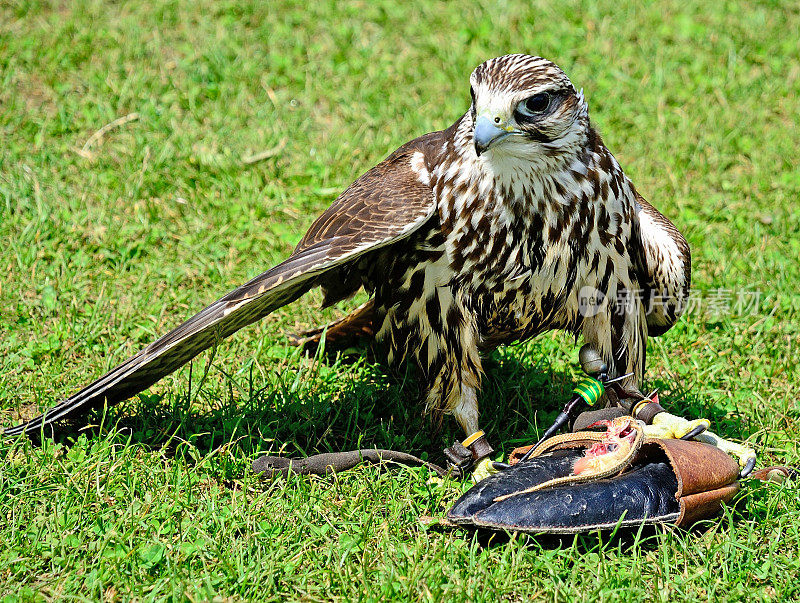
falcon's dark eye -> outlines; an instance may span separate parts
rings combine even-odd
[[[550,94],[543,92],[534,95],[520,102],[517,107],[516,111],[522,115],[528,117],[532,117],[545,112],[550,106],[551,102],[551,98]]]

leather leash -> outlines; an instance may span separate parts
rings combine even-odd
[[[350,469],[358,464],[363,462],[376,465],[387,462],[391,462],[408,466],[424,466],[443,477],[448,475],[457,479],[463,478],[477,461],[495,452],[487,442],[483,431],[478,431],[461,442],[456,442],[444,451],[449,466],[445,467],[430,462],[408,453],[393,450],[373,448],[320,454],[301,458],[290,458],[265,455],[255,460],[251,468],[254,472],[272,477],[291,474],[306,475],[326,475]]]
[[[347,470],[363,462],[370,464],[379,464],[389,462],[410,466],[424,466],[443,477],[452,471],[407,453],[390,450],[373,448],[349,451],[318,454],[302,458],[290,458],[266,455],[258,458],[252,465],[252,471],[272,477],[295,474],[300,475],[326,475]]]

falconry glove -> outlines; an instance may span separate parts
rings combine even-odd
[[[542,443],[522,462],[530,447],[515,450],[511,456],[511,468],[485,478],[459,498],[447,514],[448,520],[462,526],[534,533],[573,533],[601,529],[659,523],[687,526],[698,520],[712,516],[738,491],[739,464],[720,449],[701,442],[645,437],[643,424],[628,417],[606,421],[608,433],[579,432],[554,437]]]

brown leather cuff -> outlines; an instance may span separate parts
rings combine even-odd
[[[675,525],[683,527],[690,525],[696,521],[713,516],[719,511],[723,503],[730,501],[740,487],[738,482],[739,468],[738,463],[729,455],[716,447],[700,442],[675,439],[647,439],[639,456],[653,454],[653,449],[658,449],[665,454],[678,480],[678,489],[675,495],[680,504],[680,516]]]
[[[444,450],[444,454],[448,462],[448,466],[457,477],[463,477],[480,460],[490,455],[494,452],[493,448],[488,444],[485,435],[482,435],[465,447],[462,443],[457,441],[450,447]]]
[[[749,477],[762,481],[776,483],[782,483],[789,479],[798,479],[800,476],[800,472],[796,469],[784,466],[770,466],[754,472]]]
[[[666,410],[657,402],[648,402],[635,410],[634,417],[648,425],[652,424],[654,417],[658,414]]]
[[[476,463],[482,459],[492,454],[494,450],[489,444],[485,436],[481,436],[470,445],[468,447],[472,455],[473,461]]]

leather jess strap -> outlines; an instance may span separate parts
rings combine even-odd
[[[410,454],[397,451],[382,449],[361,449],[350,451],[318,454],[303,458],[290,458],[266,455],[258,458],[252,465],[252,471],[272,477],[292,474],[305,475],[325,475],[350,469],[363,462],[371,464],[377,464],[392,462],[410,466],[424,466],[442,476],[448,473],[446,469]]]
[[[373,448],[320,454],[302,458],[290,458],[266,455],[258,458],[252,465],[253,472],[272,477],[292,474],[305,475],[326,475],[347,470],[361,463],[380,464],[389,462],[409,466],[423,466],[433,471],[441,477],[448,475],[457,479],[463,477],[470,468],[479,460],[493,453],[493,449],[487,442],[483,430],[474,433],[462,442],[458,442],[444,451],[449,464],[446,468],[424,460],[411,454],[393,450]]]
[[[750,477],[761,481],[777,483],[782,483],[788,479],[796,479],[800,476],[800,472],[796,469],[783,466],[770,466],[751,473]]]

